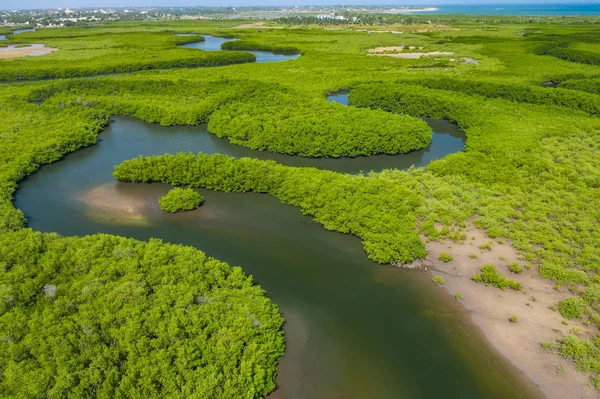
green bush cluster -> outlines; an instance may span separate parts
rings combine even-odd
[[[285,153],[307,157],[347,157],[405,153],[429,146],[431,139],[431,129],[424,121],[405,115],[397,115],[375,110],[358,109],[325,102],[320,99],[303,101],[301,96],[277,96],[272,93],[269,97],[245,101],[233,102],[220,108],[211,115],[207,128],[219,137],[226,137],[233,143],[254,149]]]
[[[449,262],[453,260],[453,256],[451,254],[445,253],[441,253],[439,256],[439,260],[445,263]]]
[[[565,299],[560,302],[559,309],[562,316],[568,319],[581,319],[583,316],[587,306],[587,302],[582,298],[578,296],[573,296]]]
[[[3,397],[173,397],[250,398],[263,397],[275,388],[275,366],[284,349],[282,319],[277,308],[239,267],[231,267],[191,247],[165,244],[156,239],[144,242],[107,235],[68,238],[23,229],[0,235],[0,315],[3,321],[0,347],[1,371],[0,392]]]
[[[495,266],[491,265],[485,265],[481,267],[481,273],[473,275],[471,279],[476,282],[482,282],[504,290],[508,288],[515,290],[521,290],[521,284],[498,274]]]
[[[257,43],[244,40],[235,40],[222,43],[221,48],[223,50],[246,51],[268,51],[276,53],[299,53],[300,51],[297,47],[278,44],[277,45],[271,44],[271,45],[263,43]]]
[[[200,153],[196,155],[181,153],[136,158],[117,165],[113,176],[123,181],[142,182],[161,182],[177,186],[182,185],[229,192],[247,192],[268,193],[278,198],[283,202],[300,207],[303,213],[312,216],[327,229],[356,235],[362,239],[364,248],[370,259],[380,263],[409,263],[418,258],[425,258],[426,252],[415,228],[414,210],[419,203],[419,197],[406,187],[391,184],[387,178],[348,175],[312,168],[299,168],[283,166],[274,162],[245,158],[238,159],[218,154],[209,155]]]
[[[436,275],[432,277],[432,281],[433,283],[441,286],[442,285],[446,282],[445,281],[441,276]]]
[[[524,268],[517,263],[510,263],[508,266],[509,270],[514,273],[517,274],[519,274],[523,272],[524,270]]]
[[[190,188],[174,188],[159,199],[159,204],[162,210],[170,213],[174,213],[182,211],[188,211],[193,210],[200,206],[204,200],[202,196],[194,190]]]

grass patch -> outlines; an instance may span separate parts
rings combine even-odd
[[[515,290],[521,290],[521,284],[498,274],[495,266],[491,265],[484,265],[481,269],[481,273],[473,275],[471,279],[476,282],[482,282],[504,290],[508,288]]]
[[[517,263],[510,263],[508,266],[509,270],[514,273],[517,274],[519,274],[523,272],[524,270],[524,268]]]
[[[445,263],[452,261],[453,259],[452,255],[451,255],[447,253],[441,253],[439,256],[439,260]]]
[[[442,285],[446,282],[445,281],[441,276],[436,275],[431,278],[432,282],[441,286]]]

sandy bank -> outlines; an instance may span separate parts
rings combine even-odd
[[[46,48],[44,44],[33,44],[29,46],[21,48],[17,48],[16,45],[8,45],[8,47],[4,47],[0,48],[0,59],[15,58],[26,56],[38,56],[45,55],[57,50],[59,49],[54,48]]]
[[[473,320],[495,348],[520,370],[527,377],[536,384],[547,398],[555,399],[576,398],[599,398],[600,394],[588,385],[589,380],[588,376],[576,370],[571,363],[554,354],[547,353],[541,350],[540,343],[554,340],[562,337],[574,328],[579,328],[582,338],[594,334],[594,329],[575,321],[570,321],[565,325],[559,312],[548,308],[569,295],[566,287],[556,290],[552,281],[541,278],[535,267],[518,275],[510,272],[507,265],[514,262],[523,265],[527,262],[520,260],[516,250],[507,242],[501,243],[489,239],[483,232],[472,225],[468,225],[466,231],[467,239],[463,245],[450,242],[430,242],[426,244],[429,255],[424,263],[432,275],[441,275],[446,282],[443,286],[449,291],[448,301],[458,293],[462,296],[461,302],[470,311]],[[470,277],[480,271],[480,267],[485,264],[494,264],[499,273],[522,284],[522,289],[518,291],[508,289],[504,291],[497,288],[472,281]],[[453,255],[453,260],[447,263],[439,261],[439,255],[443,252]],[[479,245],[492,241],[492,250],[480,249]],[[517,316],[517,322],[513,323],[508,320],[513,316]]]
[[[119,184],[106,184],[94,188],[75,198],[86,204],[89,208],[88,215],[93,219],[100,222],[111,224],[150,225],[145,213],[152,208],[158,208],[158,205],[146,199],[128,192],[119,191]]]

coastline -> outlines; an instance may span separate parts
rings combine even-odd
[[[520,274],[511,273],[506,265],[515,262],[525,264],[507,239],[502,243],[488,238],[483,231],[469,223],[465,231],[467,238],[466,243],[442,242],[426,242],[428,257],[422,266],[431,276],[440,275],[445,281],[441,288],[449,295],[448,300],[459,300],[470,315],[471,319],[495,349],[541,391],[546,398],[553,399],[573,398],[584,399],[598,398],[600,393],[589,386],[589,376],[577,370],[571,362],[557,355],[543,351],[540,344],[558,339],[576,330],[579,336],[593,336],[593,328],[572,320],[565,325],[559,312],[548,308],[568,296],[567,288],[555,289],[552,281],[541,277],[535,267]],[[495,264],[499,274],[521,283],[521,291],[503,290],[472,281],[471,275],[478,273],[483,264]],[[453,260],[445,263],[438,259],[442,252],[453,255]],[[493,241],[491,250],[479,249],[479,245]],[[518,317],[515,323],[508,321],[512,315]],[[478,259],[473,259],[468,255],[477,253]],[[460,293],[461,299],[454,299]]]
[[[432,12],[439,11],[439,8],[433,7],[426,7],[422,8],[401,9],[392,9],[385,11],[385,13],[392,14],[402,14],[418,12]]]

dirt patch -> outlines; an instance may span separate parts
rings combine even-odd
[[[0,59],[16,58],[20,57],[29,56],[40,56],[45,55],[57,50],[59,49],[54,48],[46,48],[44,44],[33,44],[27,47],[17,48],[16,45],[8,45],[10,46],[0,48]]]
[[[277,26],[267,26],[265,22],[254,22],[256,23],[245,24],[241,24],[233,27],[232,29],[243,29],[262,28],[276,29],[280,29],[283,27]]]
[[[540,277],[535,267],[520,274],[515,274],[509,271],[508,264],[515,262],[523,266],[526,262],[520,260],[518,254],[509,242],[499,243],[488,238],[483,231],[471,224],[464,230],[468,237],[464,244],[458,244],[451,242],[430,242],[425,245],[428,251],[427,270],[433,275],[439,275],[446,281],[444,286],[453,298],[457,293],[462,297],[460,301],[471,313],[472,319],[490,341],[492,345],[539,387],[548,398],[598,398],[600,395],[588,385],[589,377],[575,369],[572,363],[554,354],[547,353],[541,350],[540,343],[554,340],[562,337],[574,328],[579,328],[581,337],[589,337],[596,333],[594,329],[578,322],[570,321],[565,325],[559,312],[548,308],[569,295],[566,288],[556,290],[552,281]],[[522,289],[518,291],[508,289],[504,291],[494,287],[472,281],[471,276],[479,272],[483,264],[495,264],[498,273],[521,283]],[[453,260],[446,263],[439,260],[441,252],[452,254]],[[492,241],[491,250],[478,247]],[[513,316],[518,317],[515,323],[508,321]]]
[[[373,48],[368,50],[368,53],[371,54],[383,53],[387,51],[394,51],[399,52],[403,51],[404,47],[404,46],[400,45],[402,46],[397,46],[379,47]]]
[[[371,56],[382,56],[395,58],[408,59],[418,59],[424,56],[446,56],[453,55],[453,52],[444,52],[434,51],[436,52],[420,53],[370,53],[366,55]]]

